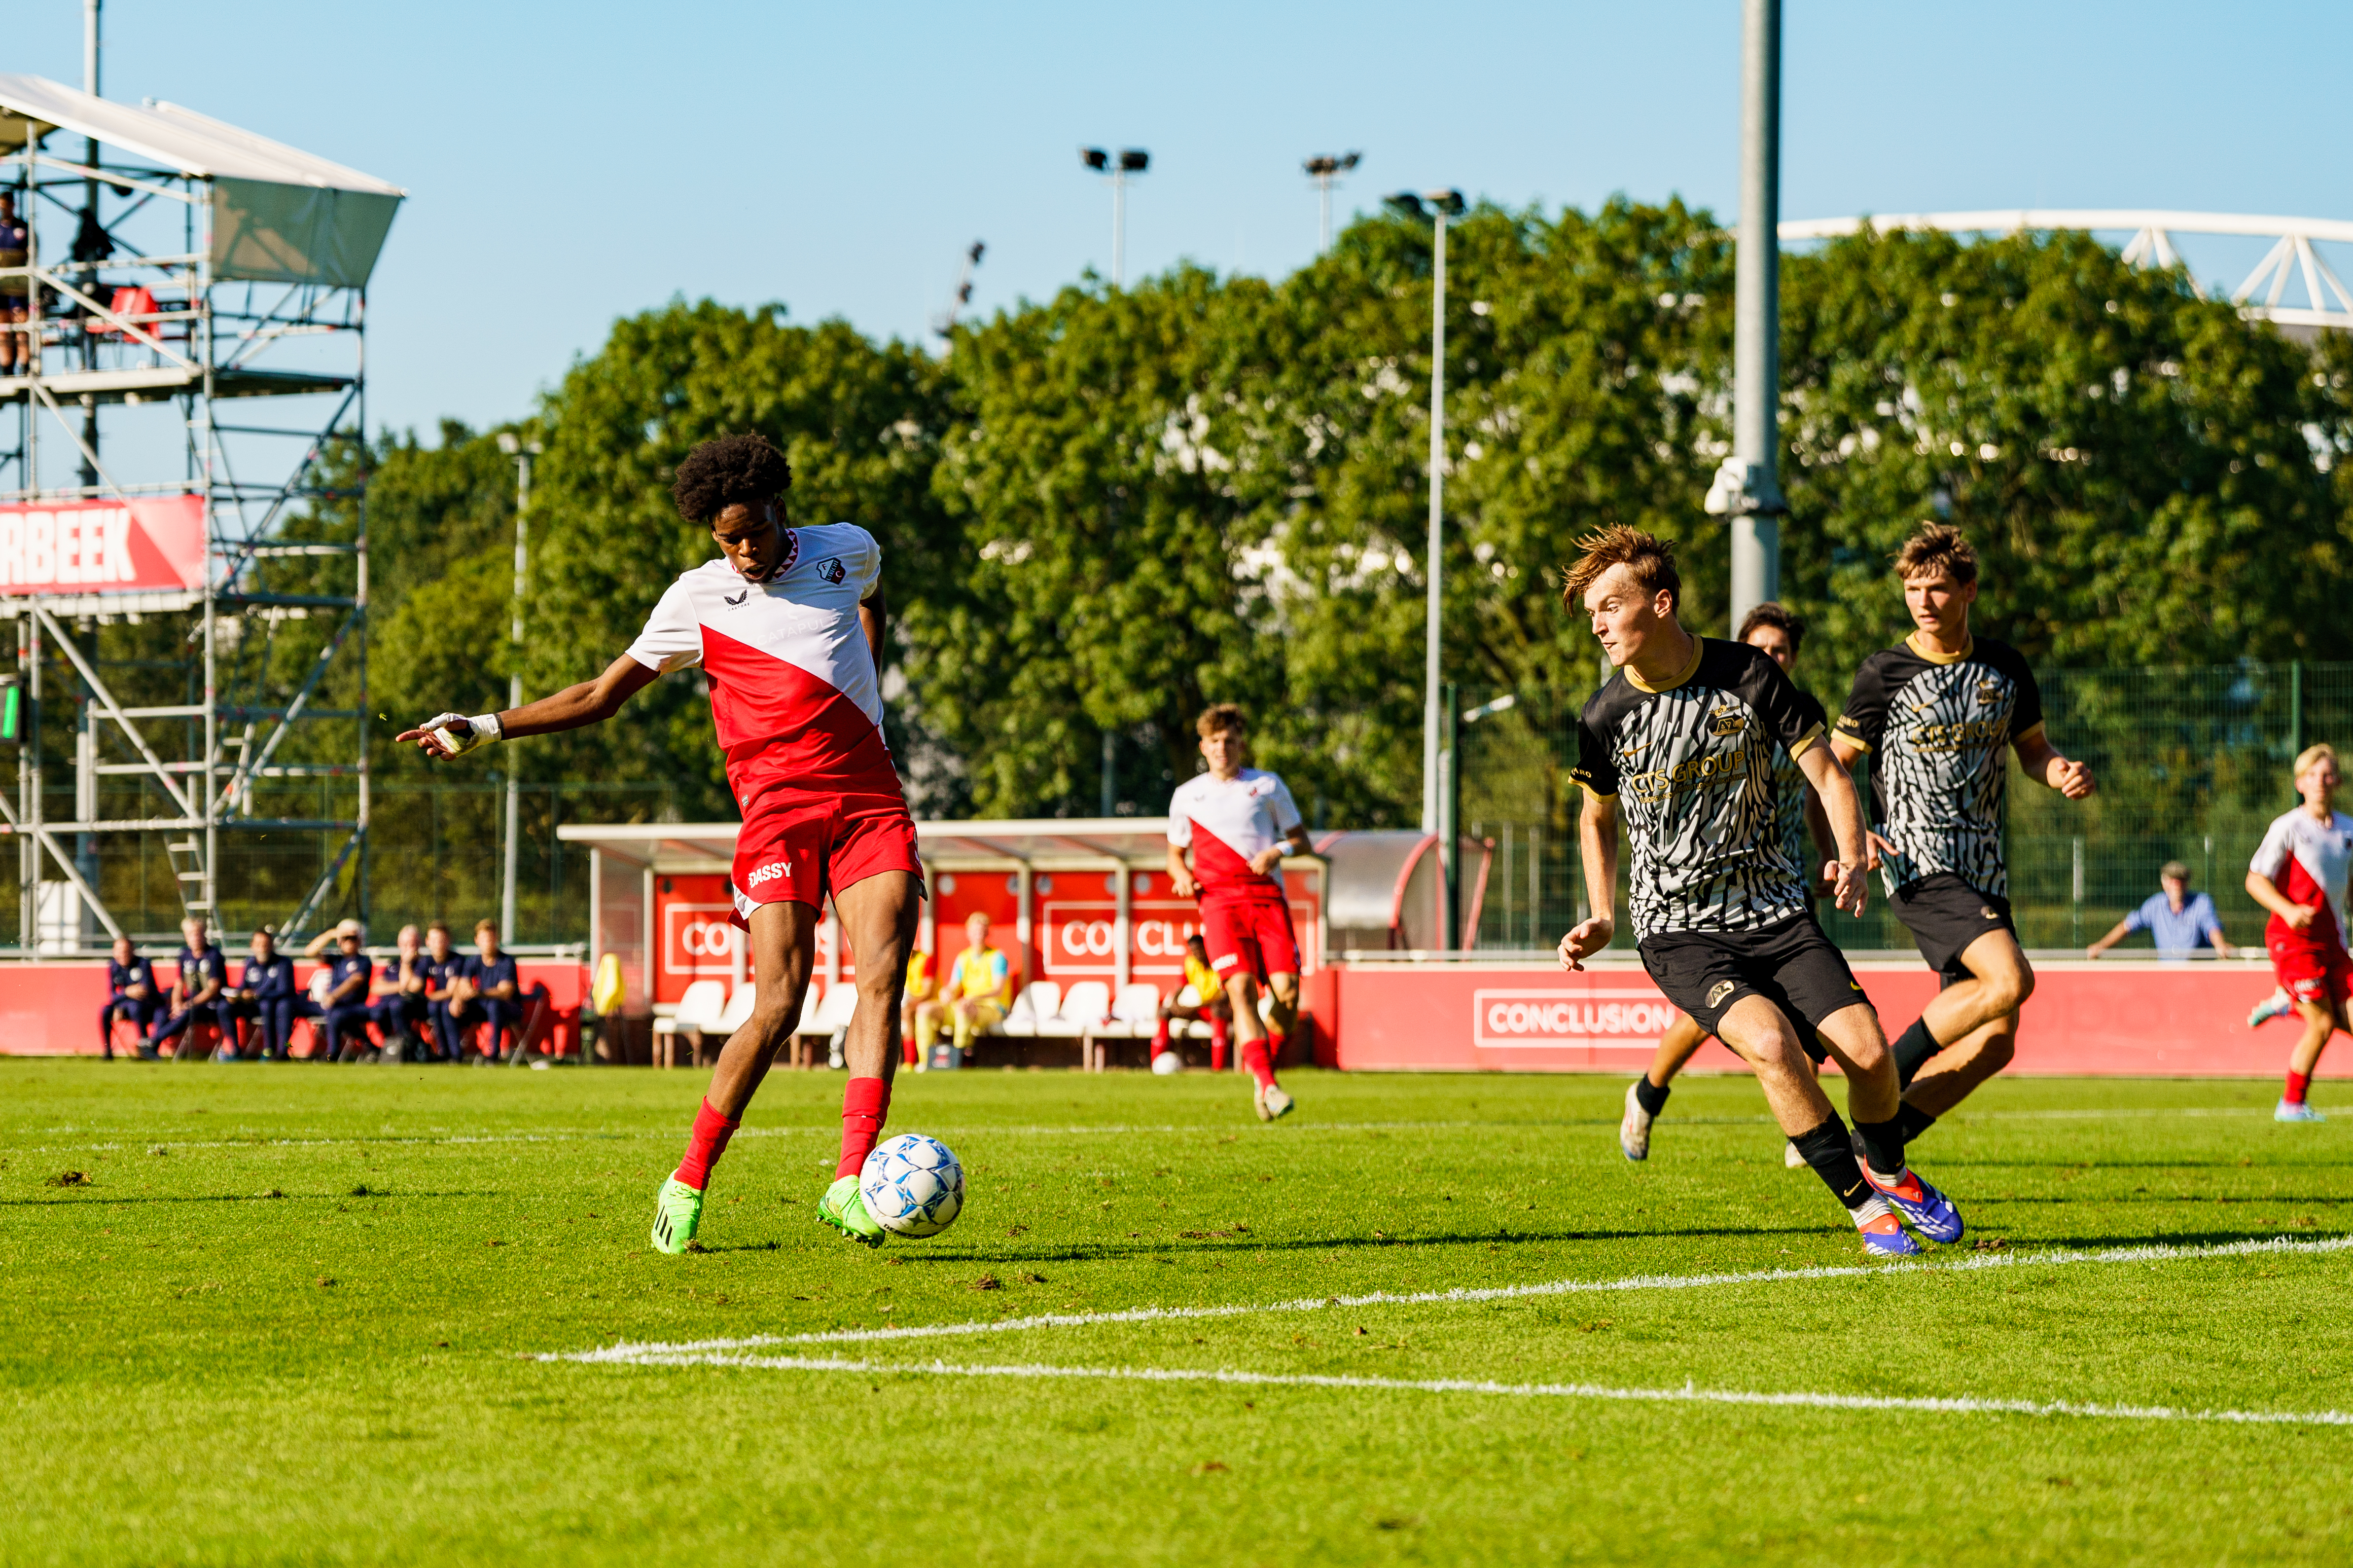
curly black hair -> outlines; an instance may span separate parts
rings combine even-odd
[[[756,505],[780,500],[792,485],[790,463],[776,447],[755,432],[721,437],[698,446],[678,468],[672,488],[673,500],[681,516],[690,522],[711,523],[731,504]]]

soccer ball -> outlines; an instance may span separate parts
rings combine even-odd
[[[1177,1051],[1169,1048],[1151,1059],[1151,1071],[1156,1076],[1169,1076],[1180,1073],[1184,1070],[1184,1064]]]
[[[944,1144],[926,1135],[904,1134],[882,1142],[870,1153],[860,1173],[860,1192],[871,1216],[888,1232],[906,1237],[924,1237],[938,1234],[953,1224],[960,1213],[965,1194],[964,1174],[956,1156]]]

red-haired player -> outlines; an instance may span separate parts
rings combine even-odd
[[[651,1242],[663,1253],[682,1253],[696,1236],[709,1173],[803,1007],[821,907],[830,893],[856,962],[860,999],[848,1032],[841,1154],[818,1216],[856,1241],[880,1246],[884,1234],[865,1209],[855,1179],[883,1125],[897,1055],[893,1035],[923,891],[913,821],[881,731],[879,668],[886,616],[877,541],[853,523],[789,526],[783,500],[792,479],[786,458],[758,435],[739,435],[702,444],[679,466],[672,495],[684,520],[708,527],[723,555],[684,573],[664,594],[637,641],[598,677],[514,710],[470,718],[448,712],[398,737],[442,758],[491,741],[575,729],[611,718],[628,697],[665,673],[700,665],[706,676],[731,790],[744,814],[731,877],[735,922],[747,928],[757,991],[754,1014],[723,1047],[682,1162],[659,1191]]]
[[[1300,963],[1278,865],[1284,853],[1312,852],[1301,815],[1281,778],[1247,765],[1246,720],[1240,707],[1220,703],[1206,710],[1197,722],[1208,770],[1179,784],[1169,807],[1167,869],[1177,896],[1200,898],[1204,945],[1232,1008],[1242,1063],[1255,1079],[1254,1102],[1260,1119],[1271,1121],[1288,1113],[1295,1102],[1276,1080],[1267,1032],[1258,1011],[1257,986],[1262,977],[1272,997],[1271,1016],[1276,1049],[1296,1018]]]

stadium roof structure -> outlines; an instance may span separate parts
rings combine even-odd
[[[406,191],[389,183],[172,103],[121,104],[35,75],[0,74],[0,153],[19,153],[54,131],[67,132],[153,163],[161,171],[209,184],[212,218],[208,261],[214,279],[364,287]],[[106,177],[118,186],[137,184],[113,170]]]
[[[2269,238],[2274,242],[2257,265],[2229,295],[2245,317],[2270,321],[2291,333],[2327,330],[2353,331],[2353,294],[2315,250],[2314,242],[2353,244],[2353,221],[2148,209],[2014,209],[1860,216],[1782,222],[1777,230],[1782,242],[1833,238],[1858,233],[1866,226],[1880,232],[1919,228],[1957,234],[1995,234],[2057,230],[2128,233],[2121,258],[2128,264],[2170,268],[2181,260],[2172,241],[2175,235]],[[2283,302],[2292,274],[2299,274],[2307,304],[2299,307]]]

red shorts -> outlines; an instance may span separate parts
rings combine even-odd
[[[903,796],[898,794],[820,794],[776,790],[748,803],[731,872],[733,924],[746,927],[751,910],[763,904],[791,900],[821,910],[826,897],[879,873],[899,870],[921,877],[916,834]]]
[[[1262,980],[1273,974],[1301,973],[1290,911],[1285,904],[1258,900],[1242,901],[1206,900],[1201,905],[1202,933],[1211,966],[1224,981],[1239,973],[1250,973]]]
[[[2312,942],[2291,933],[2267,932],[2267,944],[2278,984],[2297,1001],[2343,1003],[2353,998],[2353,958],[2334,942]]]

